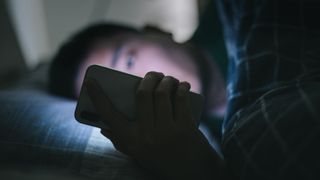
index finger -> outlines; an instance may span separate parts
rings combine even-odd
[[[189,95],[190,89],[190,84],[186,82],[181,82],[178,87],[175,95],[174,112],[174,118],[176,122],[177,123],[183,126],[195,127],[195,121],[192,112],[191,104],[190,99],[190,93]]]
[[[137,97],[137,115],[139,120],[138,122],[142,132],[145,136],[149,136],[147,132],[153,131],[151,130],[153,129],[155,124],[154,119],[154,90],[159,82],[165,76],[161,73],[153,72],[148,72],[145,76],[141,81],[138,88],[136,93]]]

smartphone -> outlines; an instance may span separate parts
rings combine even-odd
[[[135,115],[135,93],[138,86],[142,78],[140,77],[129,74],[112,69],[96,65],[91,65],[86,71],[84,81],[89,78],[95,80],[99,85],[110,100],[117,110],[125,115],[131,120],[134,121]],[[93,126],[100,128],[108,128],[106,124],[102,122],[92,103],[84,86],[82,86],[79,98],[76,107],[75,113],[75,117],[78,122]],[[203,106],[203,96],[194,92],[190,92],[190,97],[193,115],[198,125],[200,120]]]

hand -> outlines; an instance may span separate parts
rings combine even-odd
[[[142,166],[152,171],[173,179],[202,179],[219,176],[219,171],[221,168],[221,161],[206,139],[196,126],[196,122],[192,115],[189,96],[190,85],[185,82],[180,82],[172,77],[164,75],[160,73],[150,72],[144,78],[141,82],[136,92],[136,117],[135,121],[130,121],[122,114],[117,111],[98,85],[92,80],[85,82],[89,95],[97,111],[110,129],[109,130],[103,129],[101,133],[111,140],[117,150],[128,155],[134,159]]]

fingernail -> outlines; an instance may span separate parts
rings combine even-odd
[[[164,74],[160,72],[150,71],[151,72],[146,73],[145,77],[148,76],[164,76]]]

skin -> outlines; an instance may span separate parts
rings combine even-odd
[[[222,161],[203,135],[197,127],[190,111],[190,102],[188,94],[190,87],[189,83],[179,81],[173,77],[165,76],[161,73],[149,72],[142,80],[136,92],[137,104],[137,114],[136,121],[130,123],[125,116],[117,111],[97,83],[91,80],[85,82],[85,86],[94,105],[100,115],[108,125],[112,131],[102,129],[102,134],[109,138],[115,146],[117,150],[131,157],[135,160],[143,167],[151,171],[168,179],[223,179],[225,169]]]
[[[80,65],[79,70],[75,84],[75,93],[78,97],[80,92],[86,69],[91,65],[95,64],[111,68],[134,75],[142,77],[149,71],[155,71],[162,72],[167,75],[173,76],[182,81],[188,81],[191,85],[191,90],[194,92],[201,93],[202,88],[199,73],[196,65],[189,55],[180,47],[169,40],[145,36],[131,35],[119,35],[108,41],[102,40],[96,43],[95,47],[93,47],[93,51],[89,54],[87,59]],[[113,59],[116,53],[117,46],[122,48],[115,63],[113,63]],[[130,66],[127,65],[130,58],[132,62]]]
[[[125,116],[117,111],[95,81],[91,80],[85,82],[85,86],[93,103],[99,114],[110,129],[102,129],[101,133],[111,140],[117,150],[131,157],[144,168],[166,179],[222,179],[224,170],[223,162],[211,146],[208,141],[195,124],[196,121],[192,118],[191,107],[188,94],[190,90],[200,93],[202,88],[198,70],[192,59],[180,48],[170,41],[150,37],[124,36],[122,35],[115,38],[108,43],[102,42],[97,43],[85,62],[81,65],[76,83],[76,94],[79,94],[80,89],[85,71],[89,65],[96,64],[112,68],[142,77],[144,77],[136,91],[136,100],[137,104],[136,108],[136,120],[130,123]],[[115,55],[116,49],[120,45],[122,49],[115,64],[112,62]],[[133,56],[134,58],[133,66],[128,67],[128,59]],[[162,73],[148,71],[161,71]]]

